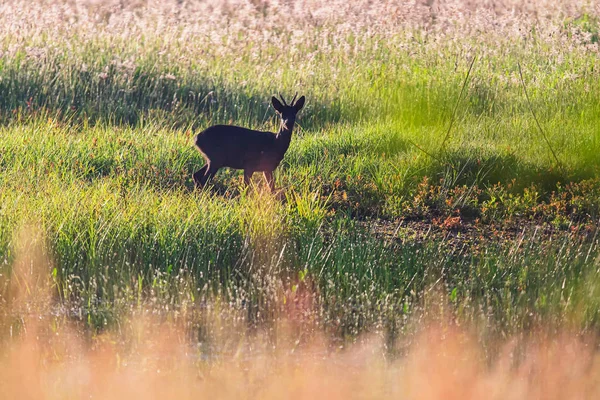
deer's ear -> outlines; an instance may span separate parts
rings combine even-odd
[[[303,108],[305,101],[305,96],[302,96],[294,105],[295,110],[296,108],[296,112],[298,112]]]
[[[272,104],[274,108],[277,112],[282,113],[284,108],[280,101],[275,97],[273,95],[272,100]]]

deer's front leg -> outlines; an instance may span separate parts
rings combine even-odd
[[[263,173],[264,177],[267,182],[272,193],[276,192],[275,191],[275,186],[273,176],[273,171],[264,171]]]
[[[254,172],[255,171],[252,171],[247,169],[245,170],[244,171],[244,183],[247,187],[250,184],[252,176]]]

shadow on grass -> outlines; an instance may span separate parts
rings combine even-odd
[[[342,160],[355,158],[360,159],[373,159],[383,157],[393,157],[407,152],[411,146],[410,142],[402,138],[398,135],[378,136],[374,138],[370,136],[346,134],[344,127],[340,127],[333,133],[303,141],[290,148],[282,164],[286,168],[290,168],[314,165],[318,165],[324,168],[339,165]],[[356,127],[348,125],[348,130],[356,130]]]
[[[469,154],[464,151],[455,151],[446,154],[444,159],[445,163],[437,161],[431,165],[430,176],[438,176],[444,179],[446,186],[477,185],[483,187],[499,184],[510,186],[515,192],[521,192],[525,189],[534,185],[544,193],[548,193],[556,189],[557,185],[593,178],[587,171],[571,171],[558,167],[549,167],[531,163],[524,161],[513,155],[487,154],[473,152]]]
[[[226,84],[216,84],[207,76],[194,81],[178,81],[166,79],[160,74],[137,70],[126,85],[116,79],[117,74],[109,72],[104,80],[85,72],[77,72],[68,86],[60,84],[61,76],[55,79],[22,73],[13,73],[0,81],[0,116],[5,122],[24,121],[50,117],[71,123],[108,124],[137,126],[146,121],[160,121],[171,127],[199,129],[219,123],[261,126],[271,118],[274,113],[270,108],[270,100],[273,93],[262,93],[242,88],[230,87]],[[359,107],[345,107],[343,112],[340,103],[322,104],[316,103],[309,93],[303,93],[307,98],[307,105],[302,113],[301,122],[305,130],[319,125],[338,122],[342,119],[352,119]],[[284,93],[289,101],[294,93]]]

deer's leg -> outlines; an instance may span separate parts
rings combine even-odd
[[[195,187],[195,188],[199,188],[203,185],[202,180],[204,176],[205,175],[209,165],[207,163],[199,170],[194,173],[193,174],[193,179]]]
[[[244,183],[247,187],[250,184],[252,176],[254,172],[255,171],[253,171],[246,169],[244,171]]]
[[[275,186],[273,176],[273,171],[264,171],[263,174],[266,181],[272,193],[276,192],[275,191]]]
[[[203,186],[216,174],[220,167],[217,166],[209,165],[204,175],[201,179],[201,182]]]

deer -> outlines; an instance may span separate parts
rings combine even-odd
[[[244,185],[248,187],[254,172],[262,172],[271,192],[275,193],[275,185],[273,175],[274,170],[278,167],[290,145],[296,116],[305,104],[305,96],[300,97],[296,102],[297,92],[289,106],[280,93],[281,102],[274,95],[271,99],[271,103],[281,120],[280,130],[276,133],[259,131],[232,125],[215,125],[206,129],[195,136],[194,143],[205,160],[205,165],[193,174],[193,178],[196,189],[204,187],[220,168],[227,167],[244,171]]]

